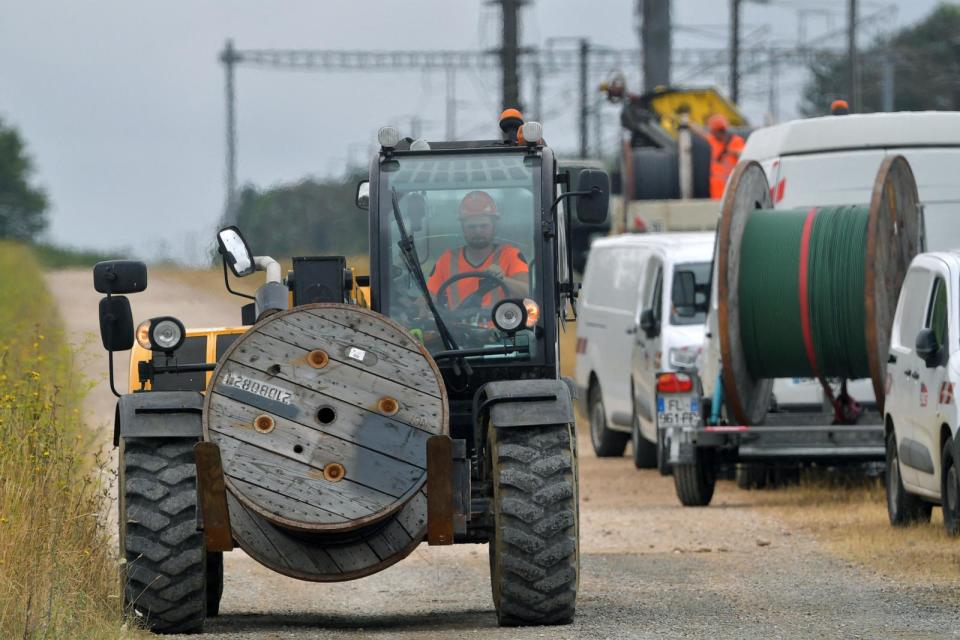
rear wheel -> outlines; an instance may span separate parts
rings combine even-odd
[[[192,439],[133,439],[122,440],[120,454],[119,520],[121,552],[125,560],[123,589],[124,605],[156,633],[193,633],[202,631],[208,603],[207,582],[207,557],[202,533],[197,530],[197,502],[196,469]]]
[[[657,445],[648,441],[643,435],[640,429],[640,421],[635,411],[632,421],[632,438],[631,436],[633,455],[633,460],[636,468],[643,469],[654,468],[658,466],[658,452]]]
[[[951,441],[946,441],[942,455],[941,478],[941,497],[944,525],[947,535],[954,536],[960,535],[960,473],[958,469],[957,458],[954,451],[954,447]]]
[[[630,434],[609,430],[606,419],[606,415],[601,392],[599,387],[594,387],[590,393],[589,411],[591,440],[595,452],[598,457],[618,457],[623,455],[627,443],[630,438]]]
[[[885,484],[889,522],[894,526],[901,527],[922,522],[929,522],[931,515],[932,505],[909,493],[905,489],[901,480],[895,432],[891,429],[886,442],[886,463]],[[946,522],[946,508],[944,512]]]
[[[657,461],[656,466],[661,476],[668,476],[673,474],[673,468],[669,461],[669,450],[668,443],[664,435],[664,431],[658,428],[657,433],[656,451]]]
[[[762,464],[752,463],[740,463],[736,465],[736,481],[737,487],[743,490],[762,489],[766,488],[768,477],[768,470],[766,466]]]
[[[711,502],[715,487],[716,479],[716,468],[713,458],[713,451],[708,449],[694,449],[694,462],[677,464],[673,465],[675,488],[678,498],[684,506],[707,506]]]
[[[573,425],[556,425],[498,430],[491,424],[488,441],[493,489],[494,532],[489,546],[492,593],[500,626],[564,624],[571,622],[574,616],[579,574],[578,489]]]

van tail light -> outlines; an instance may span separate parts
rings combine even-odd
[[[693,390],[693,383],[692,379],[689,375],[681,373],[664,373],[659,375],[657,383],[657,391],[661,393],[676,393],[689,392]]]

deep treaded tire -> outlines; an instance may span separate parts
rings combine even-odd
[[[673,469],[676,493],[683,506],[706,506],[710,504],[714,492],[716,480],[716,468],[713,462],[713,456],[711,450],[695,449],[695,463],[675,464]]]
[[[121,443],[119,517],[121,550],[125,556],[124,605],[143,621],[150,630],[159,633],[193,633],[202,631],[207,606],[206,579],[207,558],[202,533],[197,531],[197,497],[195,460],[192,439],[152,439],[126,439]]]
[[[907,492],[903,485],[900,473],[895,431],[891,429],[887,437],[886,446],[885,486],[887,501],[888,517],[892,526],[903,527],[916,523],[929,522],[931,518],[932,505],[916,496]]]
[[[941,467],[941,499],[944,527],[948,536],[955,537],[960,535],[960,471],[957,464],[953,440],[948,440],[944,445],[942,454]]]
[[[488,439],[494,494],[494,533],[489,546],[493,598],[500,626],[567,624],[573,620],[579,577],[578,494],[574,425],[552,425],[548,426],[496,429],[491,425]]]

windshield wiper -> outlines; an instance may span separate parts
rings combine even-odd
[[[435,321],[439,335],[447,351],[458,351],[459,348],[436,307],[429,290],[426,279],[421,268],[414,240],[409,234],[402,219],[396,190],[391,187],[391,198],[392,210],[399,230],[400,238],[397,244],[401,251],[405,265],[413,277]],[[454,364],[457,375],[461,365],[467,375],[471,375],[472,369],[463,357],[459,357]]]

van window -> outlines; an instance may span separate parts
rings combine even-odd
[[[672,299],[675,303],[680,298],[681,293],[678,289],[678,280],[676,276],[679,271],[693,271],[696,287],[696,302],[698,310],[694,315],[682,316],[677,313],[675,304],[671,304],[670,315],[670,324],[675,325],[689,325],[704,324],[706,320],[707,292],[709,288],[709,281],[711,273],[711,262],[699,262],[697,263],[687,263],[675,265],[673,273],[673,286]]]
[[[928,310],[925,327],[932,329],[939,345],[946,345],[947,335],[947,297],[946,284],[943,278],[938,277],[935,281],[930,303]]]
[[[900,323],[899,332],[896,337],[899,345],[912,351],[915,346],[916,337],[923,325],[924,315],[930,290],[931,273],[924,269],[917,268],[909,271],[901,289],[901,299],[899,303]]]
[[[587,272],[587,280],[584,284],[584,292],[588,304],[626,311],[632,315],[635,309],[638,281],[641,269],[641,263],[644,253],[641,249],[617,247],[591,250]]]

